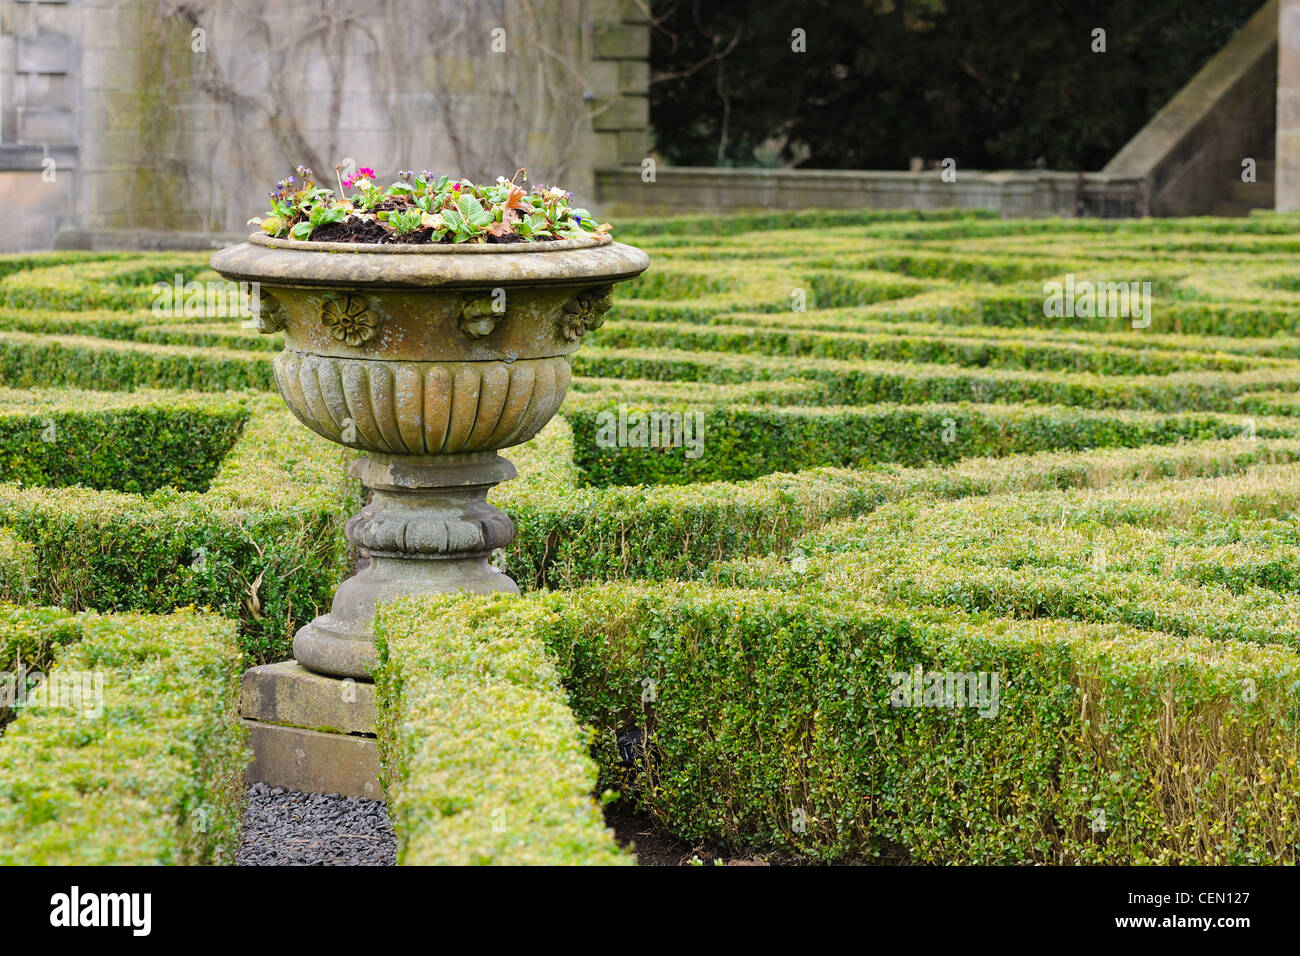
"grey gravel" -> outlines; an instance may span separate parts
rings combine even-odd
[[[305,793],[256,783],[248,787],[248,801],[237,858],[237,864],[251,866],[318,865],[395,865],[396,844],[384,802],[362,798]]]

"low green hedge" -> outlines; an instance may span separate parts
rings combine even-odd
[[[864,305],[906,298],[926,291],[922,283],[901,279],[898,275],[886,272],[831,270],[818,270],[806,274],[799,288],[803,288],[807,297],[805,307],[819,309]]]
[[[1153,330],[980,324],[979,293],[969,288],[940,286],[910,298],[867,306],[775,313],[740,310],[711,315],[706,323],[668,322],[660,346],[680,341],[680,348],[711,348],[708,337],[716,333],[719,350],[771,354],[816,355],[889,359],[891,337],[900,339],[898,358],[910,356],[917,347],[933,351],[939,362],[949,349],[955,360],[978,364],[985,346],[992,366],[1071,369],[1074,356],[1083,360],[1076,370],[1133,374],[1166,374],[1174,369],[1218,369],[1237,372],[1261,366],[1260,358],[1300,358],[1300,344],[1290,337],[1250,338]],[[643,323],[618,311],[623,302],[616,300],[615,309],[596,335],[610,347],[649,347],[654,341]],[[753,342],[727,334],[734,327],[752,331]],[[690,346],[687,334],[701,335],[698,346]],[[619,336],[626,332],[628,341],[620,346]]]
[[[97,392],[15,392],[0,388],[0,481],[47,487],[79,485],[95,489],[147,493],[166,486],[203,492],[250,417],[247,402],[202,395],[139,393],[125,395]]]
[[[1247,414],[1271,416],[1300,416],[1300,394],[1276,390],[1246,394],[1238,397],[1237,405],[1241,412]]]
[[[1294,335],[1300,328],[1300,309],[1278,305],[1265,305],[1227,301],[1203,302],[1163,299],[1157,297],[1151,307],[1151,325],[1147,331],[1222,336],[1262,337],[1283,334]],[[979,297],[977,311],[969,316],[973,321],[1002,326],[1042,326],[1052,324],[1073,329],[1108,331],[1131,327],[1131,319],[1120,317],[1068,317],[1048,318],[1043,315],[1043,297],[1040,291],[1021,294],[990,293]]]
[[[945,607],[1023,619],[1058,618],[1100,623],[1118,622],[1139,630],[1215,640],[1299,646],[1300,600],[1295,593],[1300,571],[1292,516],[1300,506],[1300,470],[1293,464],[1259,465],[1237,475],[1160,481],[1075,493],[1021,493],[946,503],[925,503],[915,496],[886,505],[856,520],[824,528],[794,542],[784,555],[712,566],[709,579],[729,585],[836,593],[890,604]]]
[[[232,622],[186,610],[158,618],[142,615],[68,617],[54,614],[47,627],[33,626],[31,610],[0,607],[0,635],[13,628],[57,644],[49,679],[91,672],[102,680],[103,712],[46,706],[25,706],[0,739],[0,865],[198,864],[233,863],[244,797],[245,733],[235,713],[241,662]]]
[[[106,252],[70,251],[27,253],[13,253],[0,255],[0,277],[8,276],[15,273],[54,266],[69,265],[83,266],[88,263],[109,262],[119,262],[135,258],[139,254],[130,252]]]
[[[1285,363],[1237,372],[1197,371],[1158,375],[1118,377],[1103,374],[969,368],[958,366],[702,352],[668,349],[622,349],[594,346],[573,354],[574,373],[588,377],[695,381],[727,384],[796,378],[823,384],[825,405],[911,404],[970,401],[1000,403],[1055,404],[1094,409],[1163,411],[1234,411],[1236,396],[1271,389],[1294,390],[1296,371]]]
[[[190,321],[186,322],[148,324],[137,328],[132,337],[135,341],[153,344],[186,346],[234,351],[269,352],[279,352],[284,346],[283,334],[261,334],[256,329],[214,322]]]
[[[515,632],[449,616],[447,598],[404,599],[381,607],[374,626],[382,663],[376,674],[380,751],[389,812],[398,840],[398,863],[409,865],[449,864],[612,865],[634,862],[614,842],[591,795],[597,770],[585,751],[588,742],[569,710],[554,667],[540,642]]]
[[[853,320],[843,312],[836,329],[790,324],[785,317],[766,316],[768,323],[749,324],[736,315],[717,325],[619,320],[606,321],[592,339],[607,348],[676,348],[691,351],[874,360],[928,364],[952,364],[966,367],[1085,372],[1113,375],[1160,375],[1199,369],[1242,371],[1259,366],[1259,360],[1204,351],[1136,348],[1103,341],[1096,342],[970,334],[955,335],[951,330],[919,331],[921,323],[885,322],[878,318]]]
[[[48,670],[53,661],[56,648],[80,640],[83,635],[83,620],[62,609],[42,607],[17,606],[0,597],[0,669],[0,735],[13,716],[17,676],[20,667],[28,672]],[[6,544],[0,535],[0,546]]]
[[[154,284],[160,282],[172,286],[177,275],[182,276],[182,284],[192,280],[221,280],[207,266],[207,255],[201,253],[139,253],[119,258],[100,256],[70,262],[57,256],[26,269],[14,270],[0,277],[0,307],[49,310],[150,308],[155,299]]]
[[[269,354],[225,349],[129,342],[85,336],[59,336],[12,332],[0,333],[0,380],[14,388],[62,386],[99,390],[170,389],[218,391],[252,388],[267,391],[276,389]]]
[[[468,627],[545,642],[556,659],[577,718],[594,728],[603,785],[617,786],[680,838],[762,850],[781,848],[832,862],[899,853],[921,863],[1294,863],[1300,839],[1300,775],[1294,683],[1300,676],[1300,659],[1295,652],[1052,621],[1016,622],[941,611],[874,605],[821,594],[790,594],[659,583],[610,585],[489,602],[468,599],[429,622],[429,641]],[[997,674],[1002,682],[996,713],[969,708],[892,706],[893,675],[919,667],[925,672]],[[618,754],[618,738],[633,731],[644,733],[644,755],[630,772]]]
[[[134,338],[138,330],[154,319],[149,311],[141,310],[126,312],[115,310],[65,310],[0,308],[0,331],[62,336],[89,336],[106,339],[129,340]]]
[[[1062,407],[991,405],[883,405],[847,408],[785,408],[684,405],[656,407],[581,402],[572,404],[564,411],[573,431],[573,456],[584,482],[595,485],[670,484],[723,480],[744,480],[779,471],[795,471],[822,466],[861,467],[877,463],[945,464],[969,457],[993,457],[1042,451],[1173,443],[1178,441],[1228,438],[1243,433],[1243,419],[1216,415],[1098,412]],[[623,409],[629,440],[651,441],[650,416],[657,416],[659,439],[665,447],[608,447]],[[1296,434],[1288,419],[1259,419],[1254,430],[1258,437],[1278,437]],[[632,430],[639,422],[645,424],[640,440]]]
[[[719,482],[687,486],[579,487],[568,422],[557,418],[529,445],[505,450],[520,476],[493,489],[491,500],[511,516],[517,532],[507,551],[508,571],[524,588],[570,588],[594,581],[630,578],[694,578],[716,561],[786,550],[797,537],[833,521],[868,512],[887,501],[949,499],[1035,489],[1098,487],[1112,482],[1147,481],[1161,477],[1236,474],[1260,462],[1288,462],[1300,459],[1300,441],[1289,439],[1230,440],[1132,449],[1102,449],[1080,453],[1050,452],[996,459],[969,459],[947,467],[910,468],[887,464],[858,470],[819,468],[792,474],[774,474],[746,482]]]
[[[667,381],[659,380],[579,377],[573,379],[564,409],[601,400],[614,403],[628,401],[631,395],[639,402],[678,405],[691,403],[753,405],[819,405],[825,392],[824,387],[817,383],[794,379],[783,381],[759,381],[730,384]]]
[[[85,617],[79,617],[64,609],[45,607],[19,605],[4,601],[0,606],[0,671],[11,671],[21,663],[31,669],[45,670],[53,661],[54,648],[80,640],[83,634]]]
[[[360,507],[359,485],[346,474],[347,453],[299,425],[277,397],[252,393],[232,399],[249,419],[202,495],[165,488],[148,495],[84,489],[56,489],[0,484],[0,519],[30,550],[27,573],[30,600],[78,609],[166,612],[184,605],[208,606],[241,623],[241,641],[252,663],[286,658],[295,629],[327,608],[334,588],[351,570],[342,524]],[[132,399],[175,403],[177,396],[157,395]]]
[[[836,552],[799,562],[774,558],[739,567],[722,565],[710,569],[709,579],[740,586],[781,588],[800,593],[815,590],[917,608],[931,606],[1026,620],[1053,619],[1122,624],[1136,631],[1162,632],[1166,635],[1300,648],[1296,625],[1300,618],[1300,603],[1295,596],[1252,585],[1230,590],[1123,568],[1093,571],[1085,567],[1034,567],[1037,552],[1031,547],[1000,562],[976,563],[935,556],[932,544],[877,553],[868,551]]]
[[[35,561],[31,546],[4,528],[0,526],[0,601],[21,602],[28,596],[35,571]]]
[[[0,308],[0,331],[26,333],[47,336],[82,336],[117,341],[129,341],[154,344],[254,351],[279,351],[283,346],[283,335],[261,335],[255,328],[199,317],[160,317],[147,310],[124,311],[110,310],[63,311],[11,309]]]

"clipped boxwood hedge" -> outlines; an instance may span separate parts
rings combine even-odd
[[[0,526],[0,601],[21,602],[25,600],[29,592],[33,575],[35,571],[35,562],[31,546]]]
[[[1288,462],[1300,459],[1300,439],[1229,440],[1080,452],[1046,452],[993,459],[970,459],[945,467],[910,468],[892,464],[856,469],[817,468],[793,474],[772,474],[750,481],[658,486],[579,487],[569,425],[557,418],[530,445],[506,450],[520,476],[493,489],[491,501],[511,514],[517,533],[507,550],[508,570],[524,588],[569,588],[595,581],[629,578],[694,578],[719,561],[786,550],[797,537],[833,521],[869,512],[885,502],[906,499],[949,499],[1028,489],[1089,487],[1169,476],[1236,474],[1262,462]]]
[[[9,688],[16,688],[17,675],[20,668],[30,671],[46,671],[52,663],[55,649],[61,645],[80,640],[83,632],[82,621],[64,610],[55,608],[17,606],[6,600],[0,604],[0,681],[10,682],[0,686],[0,735],[15,713],[13,693]],[[0,537],[0,547],[6,543]]]
[[[84,336],[58,336],[17,332],[0,332],[0,380],[15,388],[62,386],[87,389],[128,391],[142,388],[212,391],[252,388],[267,391],[275,389],[269,355],[226,349],[128,342]]]
[[[1093,409],[1145,410],[1167,412],[1231,410],[1240,394],[1278,388],[1294,390],[1295,369],[1275,364],[1238,372],[1196,370],[1169,374],[1120,377],[1093,373],[970,368],[959,366],[740,354],[723,354],[672,349],[620,349],[595,346],[574,353],[572,361],[577,375],[610,378],[682,380],[727,384],[797,378],[822,384],[825,405],[866,405],[881,403],[964,402],[1051,404]]]
[[[830,862],[899,854],[924,863],[1294,863],[1300,839],[1300,775],[1294,683],[1300,676],[1300,658],[1291,650],[1146,634],[1118,626],[998,620],[946,611],[879,605],[822,595],[661,584],[617,584],[489,602],[470,599],[428,620],[426,640],[435,645],[468,626],[523,642],[541,639],[555,656],[577,718],[594,728],[603,786],[617,786],[682,839],[761,849],[782,848]],[[975,708],[893,707],[891,672],[911,672],[918,665],[925,671],[997,674],[1004,683],[995,713],[985,718]],[[645,734],[639,766],[630,772],[619,755],[618,738],[634,730]]]
[[[656,268],[621,290],[608,321],[577,354],[568,414],[527,447],[508,450],[521,475],[492,492],[518,526],[508,565],[527,590],[642,577],[646,582],[504,601],[423,603],[394,627],[385,765],[396,791],[404,861],[618,861],[589,794],[615,786],[686,838],[790,849],[829,861],[900,852],[922,862],[1288,862],[1294,860],[1294,728],[1280,689],[1293,671],[1300,610],[1292,483],[1300,301],[1287,259],[1300,249],[1294,216],[1184,222],[1007,222],[979,214],[842,211],[633,222],[619,234],[650,249]],[[294,628],[320,611],[349,567],[341,525],[360,503],[340,450],[300,428],[274,396],[269,354],[281,344],[238,321],[150,313],[152,281],[212,277],[203,254],[0,257],[0,380],[20,387],[263,393],[13,396],[1,408],[0,598],[111,610],[207,605],[236,621],[247,662],[285,657]],[[999,718],[886,708],[879,697],[881,668],[910,661],[938,667],[1000,667],[1013,682]],[[595,412],[617,408],[706,411],[705,457],[600,448],[592,441]],[[1124,317],[1044,315],[1042,282],[1065,276],[1150,280],[1152,325],[1138,330]],[[4,663],[73,653],[35,610]],[[602,781],[596,782],[541,645],[549,645],[581,720],[595,728]],[[649,765],[628,771],[613,742],[629,729],[649,730]],[[58,432],[105,439],[77,460],[39,436],[48,418]],[[1132,484],[1126,493],[1060,494]],[[657,699],[642,702],[647,676],[657,681]]]
[[[27,547],[28,600],[76,609],[166,611],[185,605],[207,606],[240,623],[241,640],[251,662],[269,662],[287,657],[294,631],[328,605],[332,592],[350,570],[342,523],[360,507],[359,485],[346,475],[346,453],[296,422],[277,396],[252,394],[210,401],[247,421],[202,494],[163,488],[150,494],[0,484],[0,519]],[[184,433],[173,444],[158,448],[157,469],[188,470]],[[184,406],[188,399],[171,393],[122,398],[142,409]],[[65,395],[64,411],[79,407],[85,396]],[[150,453],[147,446],[131,455],[142,457],[147,470]],[[159,453],[168,449],[175,455],[170,464]]]
[[[218,279],[207,266],[208,256],[202,253],[136,253],[129,255],[95,255],[75,260],[59,254],[33,262],[29,259],[25,268],[6,271],[0,264],[0,307],[27,309],[129,309],[150,307],[155,300],[154,283],[172,286],[179,274],[182,285],[191,280]]]
[[[0,739],[0,865],[201,864],[233,863],[244,797],[245,733],[234,709],[242,663],[233,622],[187,610],[165,616],[69,614],[0,606],[0,647],[21,645],[25,660],[42,660],[53,646],[52,676],[91,671],[103,678],[103,712],[96,717],[70,708],[35,706],[21,708]]]
[[[664,405],[654,407],[576,403],[565,412],[573,432],[574,459],[585,482],[594,485],[669,484],[753,478],[779,471],[797,471],[820,466],[861,467],[877,463],[945,464],[969,457],[997,457],[1048,450],[1080,450],[1100,447],[1137,446],[1231,437],[1243,433],[1242,418],[1204,414],[1160,415],[1118,412],[1102,413],[1062,407],[933,404],[806,408]],[[622,413],[628,431],[658,415],[656,429],[665,447],[607,447]],[[1289,420],[1260,419],[1255,425],[1257,437],[1281,437],[1297,434]],[[649,426],[642,429],[644,440],[654,440]]]
[[[374,626],[382,662],[376,674],[380,751],[389,813],[397,836],[399,864],[617,865],[634,861],[617,848],[591,795],[597,770],[586,752],[588,740],[570,713],[554,667],[540,642],[528,635],[484,623],[482,616],[462,620],[455,598],[404,599],[381,607]]]
[[[167,485],[182,490],[204,491],[251,415],[246,400],[198,395],[148,393],[120,394],[93,392],[19,392],[0,388],[0,482],[50,487],[77,485],[95,489],[147,493]]]
[[[1015,337],[994,334],[1008,331],[976,329],[959,335],[921,322],[884,322],[882,315],[856,310],[838,312],[834,321],[827,321],[824,313],[815,313],[808,326],[784,316],[728,316],[725,324],[707,325],[685,322],[606,321],[596,338],[606,348],[676,348],[692,351],[875,360],[929,364],[951,364],[970,367],[1091,372],[1113,375],[1160,375],[1201,368],[1240,372],[1260,365],[1258,359],[1183,349],[1132,347],[1132,341],[1109,336],[1080,336],[1081,341],[1025,335],[1027,330],[1015,330]]]
[[[793,543],[787,555],[711,566],[709,579],[733,585],[838,593],[890,604],[946,607],[1023,619],[1050,618],[1122,623],[1136,629],[1215,640],[1300,646],[1300,601],[1294,592],[1300,576],[1296,534],[1290,517],[1300,508],[1300,470],[1292,464],[1259,465],[1237,475],[1157,481],[1072,493],[1017,494],[930,505],[915,499],[888,504],[868,516],[819,530]]]

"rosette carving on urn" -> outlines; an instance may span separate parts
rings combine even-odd
[[[559,329],[561,335],[566,341],[575,342],[588,332],[600,327],[613,302],[613,286],[601,286],[582,290],[562,306]]]
[[[334,339],[354,347],[362,345],[374,338],[377,333],[379,322],[378,317],[368,309],[366,302],[363,298],[351,295],[341,295],[327,297],[322,306],[321,321]]]

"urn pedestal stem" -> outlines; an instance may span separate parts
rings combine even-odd
[[[292,645],[296,660],[316,674],[367,681],[377,660],[372,627],[377,602],[403,596],[464,591],[483,594],[499,591],[519,593],[515,582],[488,562],[493,550],[507,546],[514,534],[511,519],[484,499],[492,487],[515,476],[514,466],[495,452],[419,457],[370,454],[355,461],[350,470],[371,493],[371,501],[346,524],[345,535],[357,552],[370,561],[365,568],[345,581],[335,593],[330,612],[300,628]]]

